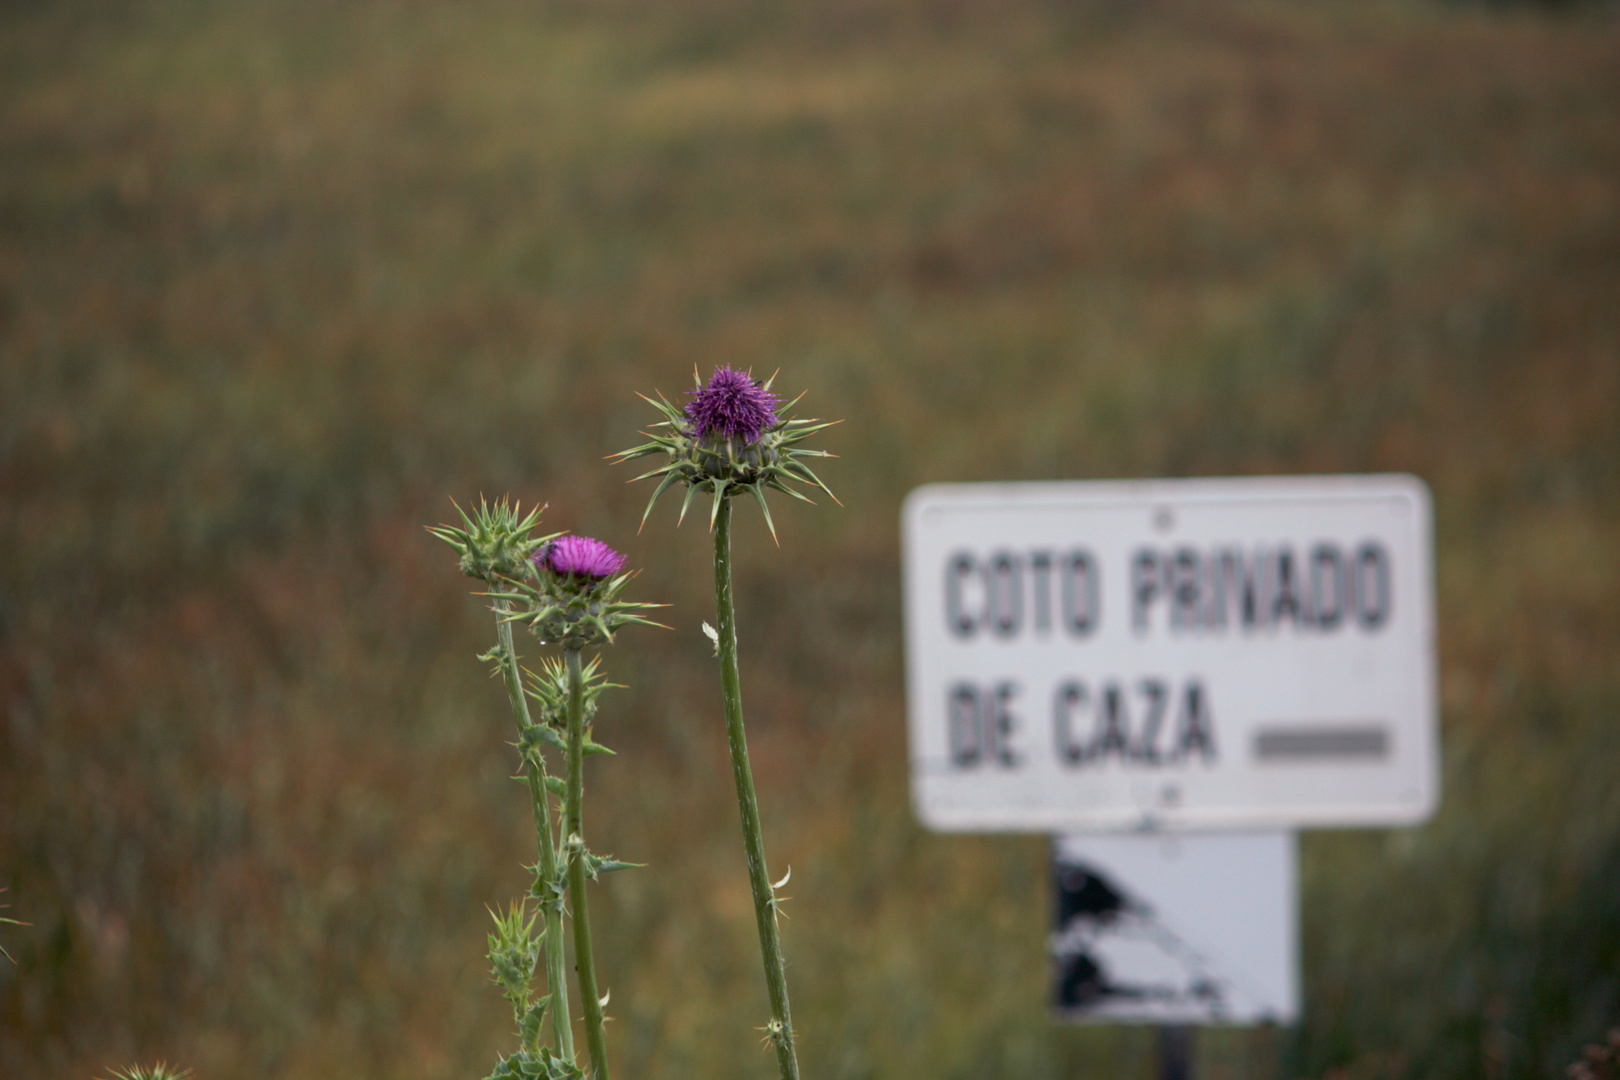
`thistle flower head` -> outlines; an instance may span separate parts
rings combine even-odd
[[[665,417],[646,434],[650,441],[612,456],[620,462],[662,453],[670,460],[634,479],[661,478],[642,518],[643,525],[660,496],[676,482],[687,486],[680,514],[682,521],[696,491],[707,491],[712,495],[711,529],[723,500],[747,490],[759,505],[774,538],[775,530],[763,492],[770,488],[808,502],[812,501],[787,483],[791,481],[818,488],[838,501],[805,462],[806,458],[831,457],[828,453],[798,446],[808,436],[829,426],[832,422],[795,419],[790,415],[799,398],[783,404],[771,390],[774,377],[757,384],[749,373],[719,366],[706,383],[694,373],[697,384],[683,408],[659,395],[657,400],[643,397]]]
[[[560,575],[587,578],[595,581],[611,577],[623,568],[626,558],[599,540],[575,535],[565,535],[551,541],[537,551],[533,557],[536,565]]]
[[[509,579],[502,584],[505,591],[489,593],[496,600],[516,605],[510,620],[523,622],[544,643],[554,643],[570,650],[611,643],[616,629],[631,622],[659,626],[637,613],[662,605],[623,601],[619,597],[634,574],[623,571],[626,557],[594,538],[567,535],[550,538],[531,554],[532,573],[524,580]]]
[[[687,392],[691,398],[682,413],[690,425],[688,434],[697,437],[734,439],[745,444],[758,442],[762,433],[776,424],[778,398],[767,389],[754,381],[750,373],[722,366],[714,370],[708,382]]]

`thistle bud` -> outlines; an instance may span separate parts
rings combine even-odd
[[[503,579],[513,579],[528,575],[531,554],[553,537],[534,537],[530,535],[539,522],[544,506],[524,515],[519,504],[509,504],[504,498],[492,505],[482,499],[471,514],[456,506],[464,527],[444,526],[429,527],[429,532],[450,544],[459,554],[459,568],[465,575],[492,585]]]
[[[530,671],[525,691],[537,705],[536,728],[547,728],[557,733],[565,731],[569,692],[567,669],[563,661],[554,657],[542,661],[539,671]],[[604,689],[619,685],[607,682],[601,670],[599,657],[594,657],[582,666],[582,697],[586,729],[591,729],[597,709],[597,699]],[[549,736],[537,735],[534,740],[561,748],[561,744]],[[600,748],[595,752],[603,752],[605,748]]]

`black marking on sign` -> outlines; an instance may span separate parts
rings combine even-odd
[[[1253,745],[1255,757],[1262,762],[1363,761],[1382,761],[1390,754],[1390,734],[1387,725],[1375,722],[1328,725],[1292,726],[1275,725],[1262,728],[1255,734]]]

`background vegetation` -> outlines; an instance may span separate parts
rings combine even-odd
[[[1426,477],[1437,500],[1446,795],[1439,817],[1416,831],[1308,834],[1303,841],[1306,1017],[1296,1030],[1205,1036],[1206,1077],[1551,1077],[1620,1016],[1620,36],[1611,7],[1559,12],[1417,3],[965,0],[14,1],[0,8],[0,880],[23,927],[0,926],[0,1074],[85,1078],[133,1060],[178,1059],[206,1078],[482,1077],[510,1023],[483,963],[484,906],[520,891],[530,840],[500,693],[472,656],[490,643],[489,619],[424,526],[480,491],[551,503],[548,524],[606,537],[646,568],[637,593],[673,602],[674,633],[627,633],[610,661],[629,689],[604,702],[603,735],[622,755],[593,767],[594,834],[604,849],[653,865],[601,886],[597,920],[619,1074],[643,1079],[768,1076],[756,1029],[765,1015],[704,618],[712,618],[705,536],[665,507],[635,536],[645,492],[602,463],[650,417],[634,390],[683,390],[696,363],[776,368],[834,428],[826,476],[846,506],[781,509],[782,548],[742,509],[739,598],[753,743],[773,861],[794,868],[786,933],[806,1075],[828,1079],[1149,1076],[1151,1032],[1056,1027],[1046,1016],[1047,849],[1042,839],[926,835],[908,811],[899,644],[897,503],[920,481],[1403,470]]]

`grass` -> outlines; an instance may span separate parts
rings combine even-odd
[[[807,1077],[1146,1077],[1154,1066],[1149,1032],[1055,1027],[1045,1015],[1046,848],[1042,840],[924,834],[907,807],[898,630],[898,499],[924,480],[1407,470],[1426,477],[1437,497],[1446,796],[1436,821],[1415,831],[1310,834],[1303,845],[1307,1017],[1295,1032],[1213,1033],[1201,1045],[1207,1076],[1551,1076],[1620,1016],[1620,726],[1620,50],[1612,16],[1404,4],[837,1],[800,9],[761,0],[153,3],[83,2],[0,10],[0,884],[12,905],[0,973],[0,1073],[83,1077],[162,1056],[209,1078],[483,1076],[507,1024],[482,965],[483,906],[521,890],[529,840],[497,687],[480,672],[488,621],[423,526],[481,491],[552,503],[546,523],[602,536],[630,551],[644,599],[670,600],[676,633],[625,634],[609,672],[631,688],[603,701],[603,736],[621,755],[592,775],[593,833],[605,850],[652,865],[599,887],[599,951],[618,1071],[649,1078],[768,1075],[754,1029],[765,1017],[709,655],[706,541],[662,511],[635,537],[645,492],[601,462],[650,418],[634,390],[682,390],[694,363],[781,367],[843,458],[824,473],[846,508],[782,508],[780,550],[741,512],[738,591],[756,768],[773,864],[795,867],[784,932]]]

